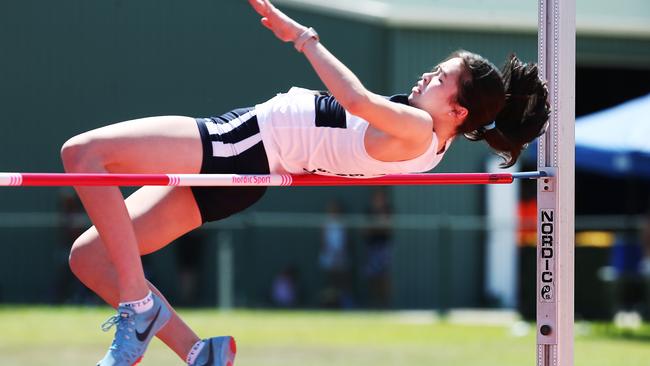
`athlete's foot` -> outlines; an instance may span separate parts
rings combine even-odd
[[[96,364],[99,366],[133,366],[140,362],[149,343],[155,334],[168,322],[171,317],[171,313],[160,298],[153,294],[153,307],[149,310],[143,313],[138,314],[129,307],[120,306],[117,311],[117,315],[110,317],[102,326],[103,331],[108,331],[114,324],[117,328],[113,342],[104,358]]]
[[[236,344],[234,338],[229,336],[224,336],[222,337],[215,337],[204,340],[204,346],[194,362],[189,366],[233,366],[236,353]]]

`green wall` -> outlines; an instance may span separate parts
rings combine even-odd
[[[323,87],[305,59],[289,45],[275,40],[244,1],[107,0],[98,2],[67,0],[48,2],[32,0],[0,1],[0,96],[2,111],[0,142],[0,171],[62,171],[58,151],[67,138],[83,131],[118,121],[152,115],[171,114],[205,116],[260,102],[294,85],[317,89]],[[288,9],[287,13],[318,30],[325,45],[358,75],[369,89],[386,94],[408,91],[420,74],[456,49],[463,48],[483,54],[499,65],[511,51],[528,61],[536,61],[536,35],[520,34],[386,28],[382,25]],[[405,308],[421,308],[482,305],[483,237],[480,231],[406,230],[397,232],[393,270],[393,304]],[[234,231],[237,305],[252,306],[264,305],[272,276],[291,263],[299,268],[305,304],[315,305],[322,276],[316,267],[320,233],[316,228],[246,227]],[[68,243],[56,221],[39,225],[2,225],[14,228],[0,228],[0,301],[17,302],[48,301],[58,273],[64,270]],[[391,192],[397,214],[477,215],[483,212],[483,187],[396,187]],[[363,213],[371,192],[365,188],[326,188],[282,189],[272,189],[252,211],[269,212],[323,212],[326,202],[334,198],[343,202],[346,213]],[[649,41],[578,37],[578,62],[583,64],[650,65]],[[62,195],[70,191],[48,188],[0,189],[0,213],[58,212]],[[436,171],[449,172],[481,171],[489,150],[482,144],[458,140]],[[174,246],[145,260],[151,274],[174,301],[179,292]],[[200,256],[202,305],[216,303],[216,231],[205,231],[206,246]],[[360,230],[351,231],[354,257],[364,256]],[[366,293],[358,272],[354,286],[360,295]]]

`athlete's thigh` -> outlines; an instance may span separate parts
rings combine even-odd
[[[81,140],[89,141],[92,148],[90,152],[101,155],[107,169],[112,172],[129,173],[198,173],[201,169],[203,150],[200,134],[194,118],[178,116],[161,116],[145,118],[122,122],[96,129],[85,133],[81,135]]]
[[[131,216],[141,255],[154,252],[186,233],[197,228],[202,225],[201,215],[190,187],[162,187],[153,186],[141,188],[126,199],[126,204]]]
[[[150,186],[141,188],[126,199],[126,203],[136,236],[141,255],[152,253],[160,249],[184,234],[198,227],[203,223],[193,195],[189,187],[166,187]],[[75,250],[79,250],[83,253],[83,257],[97,265],[108,260],[105,250],[98,233],[93,226],[85,232],[75,244]]]

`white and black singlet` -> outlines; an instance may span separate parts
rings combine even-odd
[[[271,173],[303,174],[308,173],[364,178],[383,175],[422,172],[431,170],[442,160],[443,154],[436,154],[438,147],[438,141],[435,134],[427,151],[414,159],[396,162],[385,162],[374,159],[366,152],[364,139],[369,123],[361,118],[351,114],[344,110],[332,95],[315,95],[314,91],[294,87],[288,93],[280,94],[268,101],[255,107],[262,139],[268,159]],[[399,95],[390,98],[393,102],[408,104],[406,96]]]
[[[365,149],[364,137],[369,123],[343,109],[333,96],[296,87],[252,108],[237,109],[217,117],[196,118],[203,145],[203,160],[201,174],[263,174],[276,173],[333,175],[357,178],[366,178],[389,174],[424,172],[433,169],[442,159],[444,153],[436,154],[439,149],[435,133],[430,145],[424,153],[414,159],[396,162],[384,162],[372,158]],[[262,197],[267,187],[191,187],[204,222],[221,219],[247,208]],[[406,96],[399,95],[389,98],[394,102],[408,104]]]

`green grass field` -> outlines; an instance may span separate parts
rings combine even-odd
[[[513,335],[512,326],[493,326],[460,324],[438,320],[432,316],[409,316],[403,313],[242,311],[222,312],[211,310],[182,310],[181,315],[203,336],[225,334],[233,334],[238,342],[237,366],[316,366],[361,365],[376,366],[400,365],[517,366],[535,364],[535,338],[531,331],[522,336]],[[28,366],[93,365],[104,353],[112,338],[112,333],[102,333],[98,326],[112,313],[111,309],[102,307],[0,307],[0,366]],[[605,324],[576,326],[575,366],[609,366],[613,365],[638,366],[650,365],[650,325],[626,335]],[[141,365],[184,365],[179,359],[158,340],[154,340]]]

